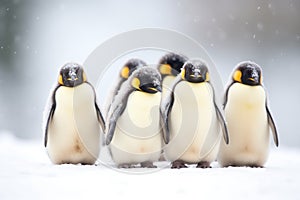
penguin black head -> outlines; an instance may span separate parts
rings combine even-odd
[[[70,87],[74,87],[79,85],[87,81],[85,73],[83,69],[79,64],[73,63],[66,63],[61,69],[59,74],[58,83],[63,86]]]
[[[121,70],[120,76],[124,79],[128,79],[128,78],[132,73],[135,70],[140,67],[145,66],[146,66],[146,63],[143,61],[139,59],[134,59],[136,58],[128,60]]]
[[[168,53],[161,58],[159,62],[159,70],[163,77],[164,76],[171,75],[176,76],[180,73],[181,69],[186,61],[187,61],[187,57],[185,57],[185,56],[173,53]]]
[[[256,63],[248,61],[246,61],[238,64],[234,72],[232,77],[234,82],[242,83],[243,84],[253,86],[262,85],[262,71],[261,69]]]
[[[132,87],[139,91],[143,91],[144,92],[153,94],[154,93],[161,92],[161,76],[157,70],[153,68],[149,67],[143,67],[136,70],[135,71],[132,75],[131,82]]]
[[[183,79],[189,82],[195,83],[208,82],[210,79],[208,68],[206,64],[200,60],[190,60],[185,63],[181,72],[182,79]]]

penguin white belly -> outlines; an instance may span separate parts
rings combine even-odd
[[[171,87],[175,79],[175,76],[167,75],[169,76],[164,77],[162,84],[162,98],[163,100],[166,96],[166,94],[167,94],[171,91]]]
[[[183,81],[178,83],[174,91],[174,102],[173,107],[170,113],[169,123],[171,140],[164,150],[165,152],[166,159],[171,161],[180,160],[189,163],[197,163],[201,161],[205,161],[210,162],[214,161],[217,155],[220,141],[220,129],[213,101],[213,92],[211,86],[207,83],[201,83],[195,84]]]
[[[56,107],[53,118],[48,127],[48,139],[47,148],[51,161],[58,164],[65,163],[78,163],[93,164],[97,159],[99,154],[100,136],[100,128],[96,113],[94,92],[91,86],[87,82],[73,88],[61,86],[56,92]]]
[[[112,141],[110,146],[113,159],[116,164],[135,164],[149,161],[153,162],[159,159],[162,147],[162,136],[159,121],[160,117],[159,108],[161,96],[161,93],[150,94],[143,92],[135,91],[129,95],[126,108],[118,120]]]
[[[225,116],[227,121],[230,141],[229,146],[222,142],[219,154],[219,161],[222,166],[235,165],[245,165],[262,166],[267,161],[269,145],[269,131],[266,108],[266,98],[264,89],[260,86],[249,86],[237,83],[235,83],[230,87],[228,94],[228,99],[225,110]]]

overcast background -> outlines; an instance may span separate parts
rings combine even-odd
[[[238,0],[210,1],[162,0],[142,1],[112,1],[108,0],[96,1],[42,1],[0,0],[0,133],[8,132],[25,139],[41,139],[43,135],[41,130],[42,114],[50,89],[57,78],[58,69],[66,62],[71,61],[82,63],[86,60],[90,53],[103,42],[117,34],[134,29],[149,27],[166,28],[181,32],[197,40],[207,51],[218,68],[225,84],[233,68],[239,62],[245,60],[253,60],[262,66],[264,73],[264,82],[269,94],[271,109],[278,126],[281,145],[287,146],[300,147],[299,127],[300,93],[300,1],[286,0],[270,0],[242,1]]]

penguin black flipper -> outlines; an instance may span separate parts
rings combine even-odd
[[[274,121],[270,111],[267,105],[266,104],[266,108],[268,119],[268,123],[272,131],[274,142],[277,148],[279,145],[279,141],[277,129]]]
[[[171,87],[171,91],[168,91],[164,100],[160,107],[160,112],[161,116],[160,121],[162,127],[163,133],[163,138],[166,144],[168,144],[170,140],[169,125],[168,123],[169,119],[169,114],[172,109],[174,101],[174,89],[179,82],[182,81],[181,75],[179,74],[174,81]]]
[[[224,110],[227,103],[228,99],[228,94],[230,87],[236,82],[232,82],[227,88],[225,92],[224,99],[223,108]]]
[[[47,147],[48,133],[48,128],[49,124],[53,117],[56,106],[54,103],[51,107],[51,108],[48,119],[47,120],[45,131],[44,142],[44,146]]]
[[[217,114],[218,119],[221,125],[224,139],[226,144],[229,144],[229,136],[228,131],[227,124],[225,120],[223,115],[218,107],[214,101],[214,104]]]
[[[122,92],[118,92],[116,96],[113,98],[113,102],[111,104],[107,113],[106,123],[108,124],[105,132],[106,134],[106,142],[105,140],[106,145],[109,145],[111,142],[113,138],[116,126],[118,119],[122,114],[126,108],[128,98],[131,92],[135,90],[134,88],[128,87],[130,85],[131,79],[127,79],[121,86],[119,91],[124,91]]]
[[[105,121],[103,117],[99,107],[96,101],[95,102],[95,107],[97,115],[97,117],[101,127],[102,127],[102,130],[105,130],[106,124],[105,126]]]
[[[173,92],[169,92],[171,93],[165,98],[168,99],[165,104],[160,107],[160,122],[162,127],[163,133],[163,138],[166,144],[168,144],[170,139],[170,137],[168,121],[169,114],[172,108],[174,101],[174,96]]]
[[[96,93],[94,88],[90,82],[85,82],[88,84],[92,87],[93,91],[95,98],[94,96],[95,108],[96,112],[98,121],[99,121],[100,125],[103,131],[104,129],[105,131],[105,121],[98,105],[97,100]]]
[[[228,132],[227,123],[224,116],[218,106],[216,102],[214,87],[213,87],[210,82],[211,87],[213,91],[213,97],[214,105],[217,115],[218,120],[220,123],[222,128],[223,136],[224,139],[226,144],[229,144],[229,136]],[[228,90],[226,91],[226,95],[227,97]],[[225,107],[225,104],[224,105]]]
[[[55,111],[56,105],[55,96],[57,89],[61,86],[59,85],[58,85],[54,88],[51,99],[50,98],[51,103],[50,101],[51,106],[50,104],[50,109],[48,113],[48,115],[45,127],[44,144],[45,147],[47,147],[48,135],[48,128],[51,121],[53,117]]]
[[[109,145],[111,142],[114,135],[115,129],[117,122],[118,119],[125,109],[126,107],[126,101],[125,103],[119,104],[113,112],[110,117],[108,123],[109,121],[109,127],[107,132],[106,141],[106,145]]]

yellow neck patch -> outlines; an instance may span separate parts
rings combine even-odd
[[[63,80],[63,78],[61,74],[60,74],[58,78],[58,82],[60,85],[64,85]]]
[[[83,74],[83,82],[86,82],[87,81],[87,77],[84,71]]]
[[[240,70],[236,70],[233,75],[233,76],[234,81],[240,82],[241,83],[242,82],[241,78],[242,76],[242,72]]]
[[[127,79],[128,79],[129,75],[129,70],[130,72],[129,67],[125,66],[124,66],[121,71],[121,77]]]
[[[140,90],[140,80],[137,78],[133,78],[131,83],[133,87],[139,90]]]
[[[160,64],[159,70],[161,74],[167,75],[171,75],[172,73],[172,69],[170,65],[168,64],[162,64],[161,66]]]
[[[205,81],[208,81],[206,82],[210,81],[210,77],[209,72],[206,73],[206,77]]]
[[[260,83],[262,86],[263,79],[262,74],[260,77]]]
[[[181,74],[182,79],[184,80],[185,78],[185,69],[182,69]]]

